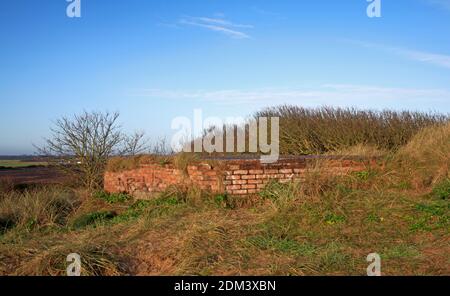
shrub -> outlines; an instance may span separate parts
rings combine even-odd
[[[128,195],[124,193],[108,193],[103,191],[99,191],[94,194],[94,195],[96,198],[105,200],[106,202],[111,204],[118,203],[122,203],[128,201],[131,197]]]
[[[298,155],[319,154],[331,151],[343,150],[347,148],[363,144],[370,145],[376,149],[396,150],[403,146],[423,128],[447,122],[450,116],[437,114],[403,111],[405,112],[360,110],[352,108],[338,108],[326,107],[311,109],[295,106],[285,105],[277,107],[268,108],[255,114],[255,117],[280,117],[280,153],[286,155]]]
[[[107,162],[109,157],[116,155],[136,155],[146,150],[146,142],[144,138],[144,133],[136,132],[132,135],[128,135],[123,132],[118,122],[119,113],[99,112],[93,112],[83,111],[82,113],[71,117],[62,117],[54,122],[50,130],[50,137],[45,139],[43,146],[37,147],[40,154],[48,157],[49,164],[68,174],[79,184],[91,190],[101,188],[103,184],[103,176]],[[73,163],[77,165],[68,165]]]
[[[95,212],[86,214],[81,216],[74,220],[73,224],[72,222],[72,227],[76,229],[83,228],[87,226],[92,225],[103,222],[109,220],[110,220],[117,216],[116,212],[110,211],[102,211],[98,212]]]

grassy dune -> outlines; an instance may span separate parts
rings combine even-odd
[[[255,199],[241,199],[213,195],[193,189],[185,191],[173,188],[149,201],[135,201],[127,195],[112,195],[55,187],[22,192],[3,192],[0,201],[0,220],[2,232],[0,239],[0,274],[39,274],[64,275],[67,255],[74,252],[79,253],[83,261],[83,275],[151,274],[156,275],[215,274],[230,275],[364,275],[367,265],[366,256],[375,251],[382,257],[382,273],[389,275],[450,275],[450,174],[450,125],[423,130],[397,152],[385,158],[379,168],[339,177],[326,177],[318,171],[313,173],[302,183],[282,184],[272,183]]]
[[[438,123],[440,119],[427,124],[408,135],[391,147],[383,146],[381,141],[342,144],[326,150],[332,154],[382,155],[379,167],[344,176],[331,177],[320,172],[320,167],[300,183],[283,184],[271,183],[255,198],[235,198],[223,195],[215,195],[192,188],[184,190],[173,188],[155,196],[151,201],[138,201],[125,194],[92,193],[86,190],[54,186],[18,191],[0,185],[0,274],[37,275],[65,275],[66,256],[71,253],[81,254],[83,275],[365,275],[367,266],[366,257],[369,253],[380,253],[382,260],[382,273],[388,275],[450,275],[450,124]],[[137,165],[134,163],[115,163],[114,169]],[[178,156],[177,161],[181,167],[190,159]],[[393,135],[403,134],[405,130],[399,129]]]

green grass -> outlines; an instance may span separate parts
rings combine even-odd
[[[94,197],[105,201],[110,204],[121,203],[123,203],[131,199],[132,198],[128,195],[123,193],[108,193],[103,191],[99,191],[95,193],[94,192]]]
[[[325,216],[324,220],[327,224],[332,225],[339,223],[342,223],[346,221],[346,218],[344,216],[332,213],[330,213]]]
[[[145,201],[136,201],[127,195],[99,193],[95,195],[85,190],[56,187],[27,190],[8,190],[0,193],[0,275],[64,275],[67,255],[75,252],[82,255],[87,275],[365,275],[368,264],[365,257],[371,253],[381,254],[382,275],[449,275],[450,202],[448,195],[450,126],[434,130],[427,130],[377,170],[339,176],[316,173],[308,174],[299,182],[283,184],[272,181],[257,199],[246,198],[246,203],[227,195],[219,195],[201,191],[197,188],[172,188]]]
[[[309,256],[313,255],[316,251],[316,247],[308,243],[300,243],[294,240],[288,239],[281,239],[274,237],[258,236],[248,238],[249,242],[259,248],[265,250],[273,250],[278,251],[284,253],[289,253],[293,255],[298,255],[298,256],[302,255]]]
[[[448,178],[442,181],[433,188],[433,192],[432,192],[434,197],[440,199],[450,199],[450,178]]]
[[[415,213],[407,219],[409,222],[411,231],[422,231],[429,232],[440,229],[446,230],[450,230],[450,203],[445,200],[439,200],[435,201],[428,201],[425,203],[416,204],[415,209]]]
[[[99,224],[112,219],[118,215],[114,212],[110,211],[102,211],[100,212],[96,212],[85,214],[81,216],[74,220],[75,221],[71,224],[74,229],[78,229],[93,225]]]
[[[133,204],[125,211],[114,218],[111,222],[116,223],[128,222],[139,218],[143,214],[146,209],[152,205],[152,201],[138,201]]]
[[[0,160],[0,167],[9,168],[20,168],[34,166],[45,166],[49,164],[45,162],[31,162],[16,160]]]
[[[420,256],[420,253],[416,247],[404,244],[398,244],[400,245],[396,245],[389,249],[384,250],[381,254],[380,253],[382,259],[386,259],[386,260],[390,259],[407,258],[414,258]]]
[[[307,179],[302,185],[273,186],[268,197],[245,207],[227,207],[228,197],[220,195],[204,195],[200,203],[188,192],[170,190],[146,201],[117,198],[98,198],[88,199],[79,207],[68,208],[71,195],[60,191],[25,193],[7,198],[0,206],[0,223],[3,230],[0,236],[0,274],[33,274],[38,271],[42,274],[63,274],[65,265],[65,252],[82,252],[90,265],[86,271],[90,274],[138,274],[134,266],[146,263],[149,272],[157,274],[235,274],[304,275],[363,275],[367,266],[365,259],[368,253],[377,252],[382,256],[383,274],[443,274],[444,270],[446,251],[440,243],[448,234],[449,201],[430,197],[428,193],[412,196],[403,193],[382,191],[376,188],[368,188],[365,179],[355,181],[354,175],[334,180],[347,188],[349,180],[353,182],[351,191],[323,184],[313,191]],[[13,201],[19,200],[30,209],[34,195],[40,201],[31,212],[17,206]],[[55,214],[65,208],[70,210],[57,220]],[[32,260],[35,253],[45,254],[43,258]],[[430,265],[428,259],[438,263]]]

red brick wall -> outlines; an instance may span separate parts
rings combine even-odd
[[[220,174],[218,170],[205,163],[200,163],[189,166],[185,172],[176,168],[172,165],[162,165],[156,164],[147,164],[143,165],[139,168],[133,170],[118,172],[106,172],[104,178],[104,189],[109,192],[122,192],[133,193],[137,191],[142,192],[159,192],[163,191],[169,187],[175,185],[193,185],[205,190],[220,192],[223,186],[221,181]]]
[[[301,180],[307,171],[313,169],[318,160],[323,171],[333,174],[343,174],[353,171],[363,170],[374,161],[351,159],[342,159],[327,157],[297,157],[293,158],[282,159],[273,164],[263,164],[258,160],[253,159],[245,160],[214,160],[219,165],[210,165],[206,161],[190,164],[185,171],[176,168],[172,165],[146,164],[136,169],[122,172],[106,172],[104,179],[104,189],[109,192],[145,193],[150,192],[160,192],[173,185],[182,185],[195,186],[201,189],[219,193],[228,193],[232,195],[248,195],[258,193],[270,180],[277,180],[281,182],[288,182],[292,180]]]

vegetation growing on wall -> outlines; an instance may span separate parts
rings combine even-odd
[[[366,255],[375,251],[382,256],[382,274],[441,275],[450,273],[448,262],[450,226],[449,181],[450,130],[448,126],[424,129],[406,145],[386,160],[385,166],[370,171],[340,176],[326,176],[313,172],[300,183],[281,184],[273,182],[254,199],[209,194],[193,188],[171,188],[148,201],[136,201],[125,195],[92,194],[83,190],[66,189],[59,187],[27,190],[22,192],[8,190],[1,193],[0,204],[0,274],[41,274],[64,275],[66,255],[75,251],[81,255],[83,262],[82,275],[148,274],[181,275],[185,274],[310,275],[364,275],[367,266]]]

